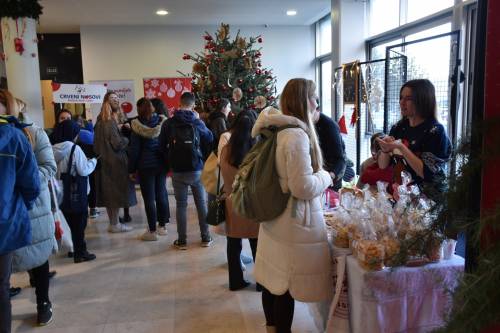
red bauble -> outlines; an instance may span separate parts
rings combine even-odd
[[[263,55],[259,52],[258,51],[255,55],[256,58],[258,58],[262,56]]]
[[[223,49],[222,47],[219,52],[222,53],[226,52],[225,51],[224,47]]]
[[[260,43],[264,42],[263,41],[263,38],[261,37],[260,37],[256,40]]]
[[[267,71],[264,71],[264,74],[267,75],[269,74],[269,71],[265,70]]]
[[[269,88],[265,88],[264,90],[267,94],[270,90]]]
[[[270,96],[266,99],[270,100],[274,100],[274,96]]]
[[[130,103],[128,102],[124,102],[121,104],[121,108],[124,113],[130,113],[132,111],[133,107],[134,106]]]
[[[261,62],[258,62],[257,65],[259,67],[263,66],[262,65]]]
[[[255,90],[253,88],[249,88],[248,91],[250,93],[251,93]]]
[[[243,82],[243,80],[241,79],[239,79],[237,80],[238,84],[244,83]]]
[[[259,69],[257,69],[256,72],[257,75],[261,75],[262,73],[263,72]]]

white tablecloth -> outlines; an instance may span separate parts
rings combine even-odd
[[[448,292],[456,287],[464,267],[464,259],[456,255],[450,259],[419,267],[400,267],[396,269],[385,269],[381,271],[369,272],[360,267],[356,259],[351,256],[347,256],[347,266],[349,305],[351,332],[356,333],[427,332],[442,325],[444,316],[450,308],[451,302],[451,296]]]

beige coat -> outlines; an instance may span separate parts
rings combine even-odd
[[[260,227],[256,261],[254,273],[256,280],[273,294],[282,296],[288,289],[294,299],[305,302],[315,302],[327,299],[333,291],[332,270],[332,263],[322,208],[321,195],[332,182],[330,175],[324,170],[314,173],[311,164],[309,138],[305,131],[299,128],[290,128],[280,132],[277,137],[276,164],[280,184],[284,192],[288,192],[292,195],[284,212],[275,220],[261,223]],[[262,128],[272,125],[279,126],[291,124],[307,129],[306,124],[295,117],[283,115],[277,110],[268,108],[262,111],[252,131],[252,135],[256,136]]]
[[[248,220],[236,214],[232,208],[232,201],[230,197],[226,201],[226,236],[234,238],[257,238],[259,231],[259,223]],[[219,155],[220,161],[221,175],[224,181],[224,193],[229,194],[232,190],[232,186],[235,176],[238,171],[238,169],[228,163],[228,157],[229,147],[225,146],[222,150],[220,156]]]

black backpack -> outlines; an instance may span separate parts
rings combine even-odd
[[[171,132],[168,145],[168,158],[170,166],[175,172],[181,172],[194,171],[199,162],[203,157],[200,147],[200,138],[199,133],[194,124],[186,123],[173,123],[171,126]]]

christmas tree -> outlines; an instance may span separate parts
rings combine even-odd
[[[226,98],[232,101],[233,111],[237,112],[241,110],[250,108],[258,111],[269,105],[275,105],[276,79],[272,74],[272,70],[262,67],[261,56],[262,58],[261,48],[255,48],[256,43],[262,44],[263,40],[261,36],[246,38],[240,36],[240,32],[237,33],[235,38],[231,40],[229,24],[222,24],[214,37],[206,31],[203,37],[205,41],[204,51],[194,55],[184,54],[183,59],[194,61],[192,72],[192,88],[197,98],[197,110],[210,112],[216,109],[218,103],[221,98]]]

